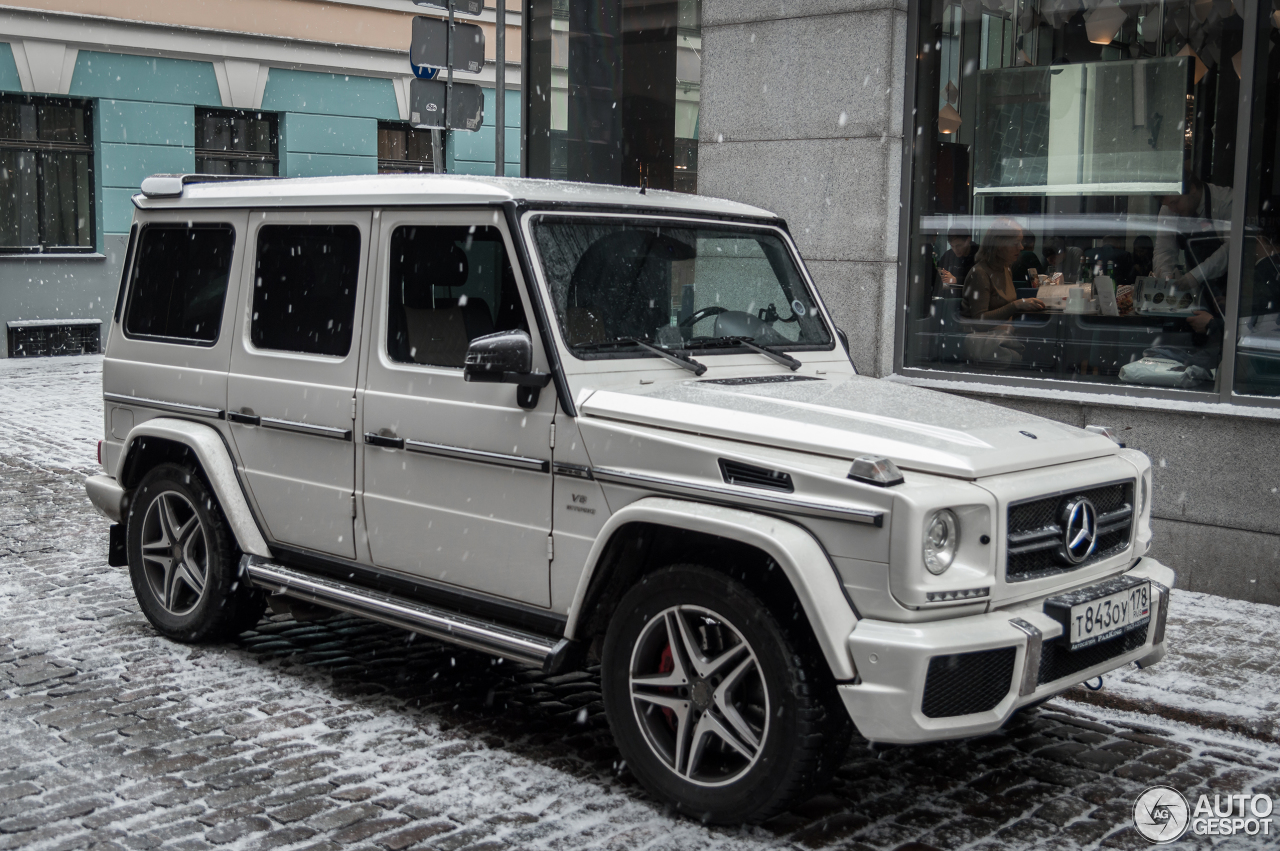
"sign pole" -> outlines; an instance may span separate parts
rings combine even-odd
[[[506,61],[505,54],[506,22],[506,0],[496,0],[497,14],[496,44],[495,129],[495,175],[505,177],[505,90]]]
[[[455,9],[454,0],[449,0],[448,9],[449,17],[448,22],[449,28],[448,32],[447,63],[447,92],[445,122],[446,129],[452,129],[450,112],[453,101],[455,22]]]

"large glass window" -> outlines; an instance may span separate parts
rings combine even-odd
[[[636,4],[622,0],[527,0],[525,29],[530,82],[523,87],[528,106],[526,149],[529,176],[696,192],[701,66],[701,0],[660,0]]]
[[[1070,0],[924,0],[920,5],[915,134],[912,155],[904,367],[1132,386],[1219,392],[1227,295],[1244,23],[1231,3]]]
[[[92,117],[90,104],[71,100],[0,95],[0,252],[93,251],[94,241]]]
[[[741,352],[743,340],[762,346],[793,348],[831,348],[831,338],[813,299],[783,241],[775,233],[713,226],[549,216],[538,219],[532,230],[563,334],[575,354],[581,357],[627,357],[648,356],[636,340],[677,351]]]
[[[257,348],[342,357],[349,353],[352,339],[361,249],[361,231],[353,225],[266,225],[259,230],[258,237],[250,339]]]
[[[402,226],[393,231],[390,247],[388,354],[396,362],[462,368],[471,339],[500,331],[529,329],[500,230],[486,226]]]
[[[124,325],[126,335],[180,343],[212,345],[219,337],[235,242],[235,230],[228,224],[195,225],[151,225],[143,228],[138,244]]]
[[[196,171],[203,174],[255,176],[276,176],[279,170],[278,135],[278,117],[271,113],[202,109],[196,110]]]
[[[1248,189],[1243,230],[1244,238],[1240,276],[1234,369],[1234,392],[1245,395],[1280,397],[1280,124],[1275,119],[1280,113],[1280,32],[1266,21],[1260,25],[1255,54],[1258,58],[1254,68],[1254,111],[1251,117],[1251,152],[1246,185]],[[1263,16],[1271,10],[1271,4],[1263,3]]]

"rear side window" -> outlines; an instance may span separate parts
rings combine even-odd
[[[259,230],[258,237],[250,340],[256,348],[343,357],[349,353],[352,340],[361,244],[360,229],[351,225],[266,225]]]
[[[124,325],[125,335],[183,344],[213,345],[219,336],[235,243],[235,229],[229,224],[198,224],[187,226],[149,225],[142,230],[136,251]]]

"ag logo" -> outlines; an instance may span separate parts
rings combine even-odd
[[[1135,827],[1142,836],[1154,844],[1166,844],[1179,839],[1186,831],[1190,818],[1190,809],[1185,797],[1179,792],[1167,786],[1154,786],[1141,793],[1135,802],[1134,809],[1134,819]]]

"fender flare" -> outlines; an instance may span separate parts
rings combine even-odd
[[[848,637],[858,623],[858,617],[826,552],[809,531],[798,525],[775,517],[727,507],[660,497],[648,497],[628,505],[613,514],[596,537],[569,609],[565,638],[578,638],[575,631],[582,617],[589,586],[607,545],[617,530],[627,524],[640,522],[729,538],[765,552],[781,567],[798,597],[833,675],[838,681],[853,681],[857,672],[847,648]]]
[[[272,554],[251,511],[241,486],[223,436],[215,429],[207,425],[174,418],[161,417],[149,420],[136,426],[129,433],[115,473],[118,482],[131,454],[141,439],[151,437],[172,441],[184,445],[193,452],[202,467],[242,552],[270,558]]]

